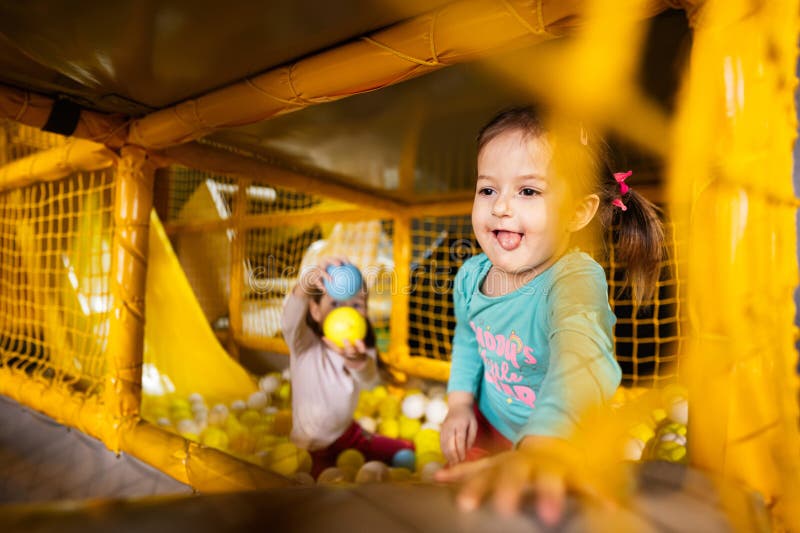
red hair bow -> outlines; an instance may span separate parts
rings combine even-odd
[[[623,196],[629,192],[630,188],[625,182],[626,179],[632,175],[632,171],[625,172],[620,172],[614,173],[614,177],[616,181],[620,187],[620,195]],[[612,204],[618,207],[623,211],[627,211],[627,205],[626,207],[620,198],[615,198],[612,202]]]

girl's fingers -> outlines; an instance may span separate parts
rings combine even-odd
[[[354,342],[354,346],[359,353],[362,354],[366,355],[367,349],[366,345],[362,339],[358,339]]]
[[[545,472],[541,472],[536,478],[534,482],[534,487],[536,494],[536,510],[539,517],[546,525],[553,526],[559,522],[563,514],[565,504],[566,492],[565,482],[563,476],[557,474]]]
[[[484,470],[490,468],[494,458],[488,457],[476,461],[464,462],[436,472],[435,479],[439,481],[452,482],[460,482],[471,477]]]
[[[520,501],[528,483],[530,471],[522,461],[514,460],[514,456],[508,455],[504,461],[498,463],[497,470],[497,474],[494,485],[494,506],[496,511],[501,514],[508,515],[513,514],[519,507]]]
[[[466,428],[459,427],[454,433],[454,444],[455,454],[459,463],[464,460],[466,456]]]
[[[471,511],[477,508],[485,498],[487,494],[495,484],[494,473],[494,469],[489,466],[485,466],[482,469],[477,471],[466,481],[456,497],[457,504],[462,510]]]
[[[474,417],[471,418],[467,429],[466,444],[467,449],[471,449],[474,444],[477,434],[477,421]]]

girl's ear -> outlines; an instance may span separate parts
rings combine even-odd
[[[309,299],[309,312],[313,320],[317,323],[321,324],[322,320],[322,311],[320,306],[318,302],[314,301],[313,299]]]
[[[581,200],[577,204],[571,220],[568,226],[568,230],[571,232],[576,232],[586,227],[596,214],[599,206],[599,196],[596,194],[591,194],[586,196]]]

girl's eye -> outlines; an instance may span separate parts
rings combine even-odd
[[[487,196],[492,195],[494,191],[491,188],[485,187],[478,189],[478,194],[482,196]]]
[[[538,190],[531,188],[527,187],[522,189],[521,188],[520,194],[523,196],[535,196],[539,194],[540,194]]]

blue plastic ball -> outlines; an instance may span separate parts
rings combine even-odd
[[[395,453],[392,459],[392,466],[400,468],[406,468],[413,472],[415,468],[416,459],[414,450],[409,449],[402,449]]]
[[[362,277],[358,268],[351,264],[343,264],[341,265],[331,265],[326,270],[331,277],[331,281],[324,279],[324,285],[327,292],[332,298],[341,301],[345,301],[351,299],[361,290],[363,283]]]

